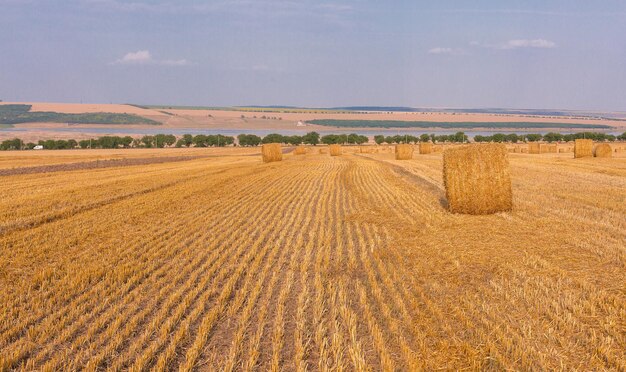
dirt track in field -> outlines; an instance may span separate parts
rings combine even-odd
[[[175,156],[173,157],[130,158],[122,159],[112,159],[84,162],[28,167],[23,167],[8,169],[0,169],[0,176],[22,175],[29,174],[50,173],[55,172],[81,170],[105,168],[143,165],[185,161],[192,160],[204,157],[205,156]]]

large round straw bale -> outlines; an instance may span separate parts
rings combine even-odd
[[[598,144],[594,149],[594,156],[597,157],[607,158],[608,157],[612,157],[612,149],[610,145],[605,143],[601,144]]]
[[[419,153],[422,154],[428,154],[432,153],[432,143],[426,142],[422,142],[424,143],[419,143]]]
[[[443,176],[449,208],[452,213],[479,214],[489,214],[502,211],[508,211],[512,209],[512,190],[509,169],[508,155],[504,144],[491,143],[489,144],[477,144],[458,147],[446,150],[443,155]]]
[[[557,145],[555,144],[540,144],[540,153],[556,153],[557,151]]]
[[[338,156],[342,154],[342,149],[341,145],[337,144],[332,144],[330,145],[329,146],[329,151],[331,156]]]
[[[588,157],[592,157],[593,155],[593,141],[590,139],[577,139],[575,140],[574,149],[574,158]]]
[[[521,147],[517,146],[514,148],[514,153],[521,153],[521,149],[522,151]]]
[[[268,144],[262,144],[262,157],[264,162],[268,162],[281,161],[282,159],[282,149],[280,143],[272,143]]]
[[[294,154],[297,155],[302,155],[306,154],[307,150],[306,147],[302,146],[297,146],[294,151]]]
[[[536,142],[530,142],[528,145],[528,153],[531,154],[540,154],[540,144]]]
[[[413,146],[409,144],[399,144],[395,146],[395,159],[398,160],[408,160],[412,159],[413,155]]]

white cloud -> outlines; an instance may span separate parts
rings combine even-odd
[[[441,55],[465,55],[466,51],[465,50],[460,48],[440,47],[435,47],[428,50],[428,54]]]
[[[553,42],[548,40],[542,39],[535,39],[531,40],[527,39],[513,39],[515,40],[510,40],[505,43],[500,49],[506,49],[529,48],[553,48],[557,45]]]
[[[157,63],[162,65],[173,66],[187,66],[191,65],[191,63],[185,59],[181,59],[177,60],[168,60],[158,61]]]
[[[429,50],[428,49],[428,54],[451,54],[455,51],[451,48],[443,47],[436,47]]]
[[[130,52],[120,59],[115,62],[118,64],[145,64],[153,62],[152,56],[148,50],[141,50],[136,52]]]
[[[144,65],[151,64],[155,65],[174,66],[187,66],[192,64],[185,59],[169,60],[157,60],[152,57],[151,53],[147,50],[140,50],[136,52],[130,52],[126,54],[120,59],[116,60],[113,64],[133,65]]]
[[[487,48],[504,50],[508,50],[524,48],[535,48],[544,49],[555,48],[556,44],[555,42],[543,39],[513,39],[502,43],[496,44],[483,43],[475,41],[470,42],[470,45],[480,47]]]

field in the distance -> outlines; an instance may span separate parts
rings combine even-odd
[[[514,195],[514,211],[486,216],[457,215],[446,212],[441,173],[442,154],[416,155],[410,161],[395,161],[391,153],[365,154],[349,153],[333,158],[314,149],[302,157],[287,153],[282,162],[263,164],[256,149],[198,149],[188,153],[197,158],[181,160],[182,150],[33,152],[26,157],[20,152],[1,154],[0,168],[38,167],[115,158],[172,158],[163,162],[129,163],[90,169],[53,168],[42,173],[1,175],[0,226],[0,370],[156,369],[207,370],[433,370],[437,369],[546,370],[626,370],[626,158],[622,152],[610,159],[574,159],[571,153],[533,155],[509,153]]]

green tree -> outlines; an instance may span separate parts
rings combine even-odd
[[[193,136],[190,134],[184,134],[182,138],[182,144],[187,147],[190,147],[193,143]]]
[[[563,136],[559,133],[550,132],[550,133],[545,134],[543,137],[544,140],[550,142],[550,143],[553,142],[561,141],[563,138]]]
[[[305,135],[302,137],[303,143],[316,146],[315,145],[319,144],[320,140],[320,136],[319,133],[315,132],[310,132]]]
[[[267,135],[262,139],[262,143],[266,144],[269,143],[285,143],[284,136],[283,136],[279,134],[273,133]]]
[[[205,135],[200,134],[193,137],[193,142],[196,148],[197,147],[207,147],[208,145],[208,139],[206,135]]]
[[[141,142],[142,142],[144,147],[148,148],[152,148],[156,144],[155,141],[155,137],[150,135],[146,135],[141,138]]]
[[[260,137],[253,134],[241,134],[236,138],[238,138],[238,142],[240,146],[257,146],[263,141]]]

